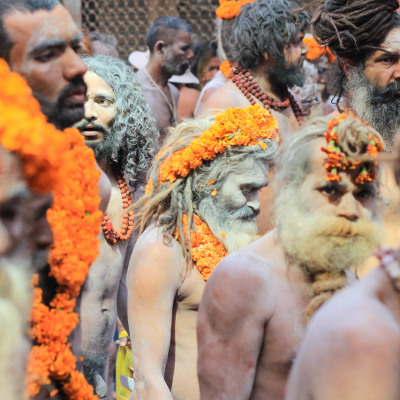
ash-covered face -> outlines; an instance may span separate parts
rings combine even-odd
[[[97,160],[107,159],[118,150],[118,144],[113,131],[113,125],[117,112],[116,99],[115,94],[111,87],[100,76],[89,70],[85,75],[84,79],[87,85],[88,90],[85,102],[85,115],[82,121],[75,125],[85,137],[85,143],[94,150],[95,154]]]
[[[86,90],[83,76],[86,71],[86,66],[77,54],[80,49],[80,44],[82,36],[67,10],[61,6],[57,6],[52,10],[39,10],[34,12],[14,11],[4,18],[4,26],[13,44],[10,51],[9,62],[12,70],[19,73],[26,79],[34,94],[41,106],[42,111],[57,128],[61,129],[71,126],[83,117],[83,107]]]
[[[341,172],[341,182],[326,182],[326,171],[324,165],[326,155],[320,149],[324,144],[324,139],[313,142],[313,157],[311,161],[311,170],[300,187],[283,187],[275,203],[276,223],[283,247],[294,262],[310,270],[317,269],[321,266],[341,270],[357,266],[370,256],[381,240],[382,234],[382,227],[377,214],[377,206],[378,190],[376,182],[359,185],[354,183],[348,174]]]
[[[268,165],[262,161],[258,161],[248,158],[241,166],[241,173],[231,172],[225,178],[221,187],[217,192],[215,196],[211,195],[201,200],[199,204],[199,215],[207,224],[213,233],[226,247],[228,252],[232,252],[250,243],[257,236],[257,217],[260,212],[259,190],[268,185]]]

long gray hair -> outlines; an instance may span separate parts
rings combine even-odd
[[[117,141],[119,142],[117,158],[117,166],[120,172],[126,174],[129,180],[130,184],[134,187],[143,182],[144,176],[152,161],[157,151],[159,139],[159,132],[149,106],[143,94],[142,89],[136,78],[134,72],[121,60],[111,57],[97,55],[99,56],[86,57],[82,60],[88,65],[88,70],[100,76],[114,92],[116,99],[116,104],[117,112],[113,126]]]

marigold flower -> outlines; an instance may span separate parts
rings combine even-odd
[[[42,290],[37,287],[38,279],[33,279],[34,292],[30,334],[35,343],[28,358],[28,369],[27,384],[29,396],[33,397],[39,393],[42,385],[51,384],[51,378],[67,382],[65,398],[70,400],[95,399],[92,388],[85,380],[82,374],[78,376],[79,384],[67,386],[75,377],[74,370],[76,361],[67,342],[67,338],[78,322],[77,314],[73,313],[75,300],[88,273],[90,264],[96,259],[98,252],[98,236],[102,214],[98,209],[100,202],[97,184],[101,173],[96,169],[93,151],[87,147],[81,134],[75,129],[57,130],[40,111],[40,107],[31,90],[23,78],[10,70],[5,60],[0,60],[0,80],[2,84],[0,95],[0,144],[8,150],[17,153],[22,162],[27,181],[32,190],[39,192],[54,192],[54,202],[47,216],[53,232],[54,240],[50,256],[50,275],[54,277],[58,284],[57,294],[48,307],[42,303]]]

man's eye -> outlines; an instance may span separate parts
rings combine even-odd
[[[45,62],[49,61],[55,57],[56,55],[56,53],[52,51],[51,51],[44,53],[37,56],[36,59],[37,61],[41,62]]]
[[[328,185],[326,186],[324,186],[318,189],[319,191],[332,197],[336,197],[340,195],[341,194],[340,190],[336,186]]]
[[[380,62],[385,63],[392,63],[393,61],[394,60],[390,57],[387,57],[380,59]]]
[[[111,100],[102,98],[101,99],[97,99],[96,103],[104,106],[108,106],[112,104]]]
[[[355,198],[359,200],[364,200],[364,201],[369,199],[374,198],[377,196],[377,193],[375,189],[373,188],[365,188],[358,191],[354,194]]]
[[[75,53],[81,53],[79,52],[83,51],[83,46],[80,44],[73,46],[73,49]]]

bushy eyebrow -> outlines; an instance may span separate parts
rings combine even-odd
[[[32,53],[40,53],[40,52],[49,48],[54,48],[66,46],[67,43],[66,39],[58,38],[52,38],[54,39],[45,40],[39,43],[33,48]],[[76,36],[76,37],[71,40],[71,45],[76,45],[80,43],[81,42],[83,37],[81,33],[79,32]]]

